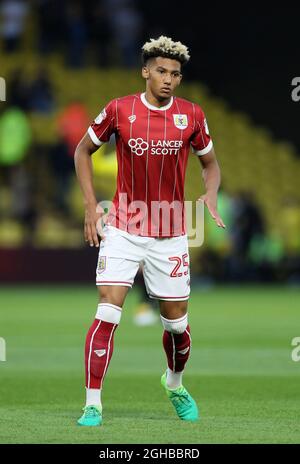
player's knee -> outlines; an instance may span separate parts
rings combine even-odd
[[[160,300],[160,312],[163,317],[167,319],[177,319],[181,318],[187,313],[188,305],[188,301],[168,301]]]
[[[122,308],[119,306],[115,305],[111,303],[107,303],[101,302],[98,306],[95,318],[97,320],[95,321],[100,320],[111,324],[118,325],[119,325],[122,313]],[[109,327],[107,335],[111,336],[112,332],[108,332],[111,330]],[[106,334],[101,331],[102,335],[102,336]]]
[[[187,328],[188,324],[188,314],[186,313],[183,317],[176,319],[168,319],[164,317],[161,314],[161,318],[162,324],[165,330],[174,334],[180,334],[184,333]]]
[[[122,307],[124,303],[128,289],[129,288],[118,286],[98,286],[99,298],[99,303],[107,303],[115,305],[119,307]]]

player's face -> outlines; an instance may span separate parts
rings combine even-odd
[[[181,64],[176,60],[160,57],[156,57],[149,61],[142,71],[142,76],[146,79],[147,83],[147,90],[151,91],[154,97],[158,99],[158,100],[162,100],[170,98],[176,88],[180,83],[182,78],[181,69]]]

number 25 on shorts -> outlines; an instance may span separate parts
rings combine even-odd
[[[188,268],[189,264],[187,260],[188,256],[188,254],[186,253],[182,255],[182,257],[175,256],[173,257],[168,257],[169,261],[172,261],[176,263],[175,266],[170,274],[170,277],[182,277],[182,275],[188,275],[189,271]],[[180,270],[181,272],[178,271]]]

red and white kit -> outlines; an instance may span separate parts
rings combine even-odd
[[[189,153],[191,147],[196,155],[204,155],[212,149],[212,143],[204,113],[198,105],[181,98],[173,97],[166,106],[158,108],[148,103],[144,94],[137,94],[111,100],[87,130],[92,140],[98,146],[109,141],[111,134],[115,134],[118,166],[117,187],[112,206],[105,220],[105,230],[108,240],[101,241],[97,271],[97,285],[126,285],[131,286],[140,263],[144,263],[144,277],[150,296],[162,299],[187,299],[189,295],[189,258],[185,222],[184,199],[184,180]]]

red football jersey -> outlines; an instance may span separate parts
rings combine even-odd
[[[155,237],[171,237],[185,234],[184,189],[185,172],[191,145],[194,153],[201,156],[209,152],[212,147],[212,141],[210,137],[205,116],[200,106],[184,99],[173,96],[166,106],[158,108],[148,103],[144,93],[113,99],[101,112],[88,129],[89,134],[93,142],[99,146],[109,141],[111,135],[115,133],[118,167],[117,188],[112,205],[104,222],[136,235]]]

